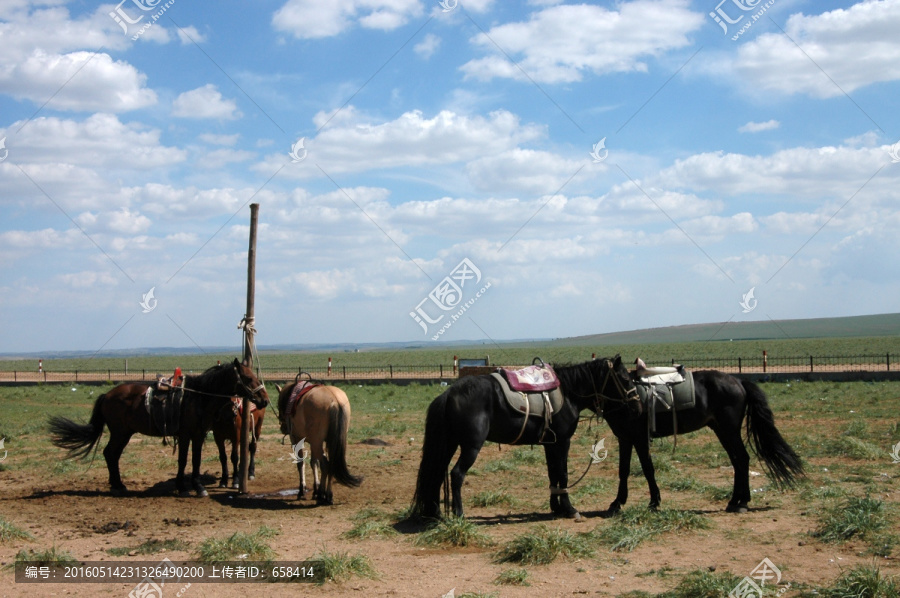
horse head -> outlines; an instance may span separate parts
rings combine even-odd
[[[237,378],[234,394],[242,397],[246,397],[258,408],[264,408],[268,406],[269,400],[265,386],[246,363],[239,362],[236,357],[232,365]]]
[[[621,399],[629,410],[632,417],[637,417],[642,414],[643,409],[637,389],[627,368],[622,361],[620,354],[616,354],[612,360],[607,360],[607,366],[611,374],[612,379]]]

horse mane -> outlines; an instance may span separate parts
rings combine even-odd
[[[185,376],[185,385],[192,388],[203,387],[207,387],[216,383],[222,374],[229,371],[231,364],[218,364],[208,368],[199,374],[193,374]]]
[[[603,363],[607,359],[603,358],[599,358],[586,362],[574,364],[553,364],[553,368],[557,375],[564,393],[568,393],[577,388],[590,388],[596,384],[595,380],[602,373]]]

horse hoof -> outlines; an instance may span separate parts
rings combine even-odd
[[[255,480],[255,475],[249,475],[249,480]]]
[[[124,486],[120,488],[111,488],[111,495],[115,497],[122,497],[126,496],[127,492],[127,490]]]
[[[192,496],[190,491],[184,490],[179,492],[179,497],[182,498],[188,498]]]
[[[726,512],[744,514],[748,512],[748,508],[746,505],[734,504],[729,504],[726,508]]]
[[[569,516],[577,523],[582,523],[585,519],[581,514],[581,513],[576,511],[573,515]]]
[[[227,488],[228,486],[227,481],[221,481],[218,486],[221,488]]]

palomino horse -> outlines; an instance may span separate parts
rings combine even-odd
[[[145,404],[149,385],[140,383],[126,383],[117,386],[100,396],[95,402],[89,424],[80,424],[59,416],[50,418],[49,425],[54,445],[69,450],[67,457],[87,457],[96,446],[106,425],[110,431],[110,439],[103,452],[107,465],[112,494],[123,495],[127,490],[120,477],[119,458],[132,435],[138,433],[150,436],[163,436],[163,432],[152,419]],[[176,436],[178,444],[178,469],[176,485],[181,497],[190,495],[184,479],[188,447],[192,445],[192,464],[191,485],[198,496],[208,496],[199,480],[202,444],[219,411],[229,404],[233,396],[247,397],[260,408],[268,405],[268,397],[264,386],[249,367],[235,359],[232,364],[214,366],[201,374],[184,376],[184,398],[181,404],[179,430]]]
[[[242,407],[243,400],[238,397],[233,397],[231,408],[223,409],[215,421],[212,428],[214,440],[217,446],[222,470],[222,476],[219,487],[227,487],[229,478],[228,467],[228,460],[225,447],[225,441],[231,442],[231,451],[230,456],[233,467],[232,480],[232,487],[239,488],[239,450],[243,428]],[[257,442],[260,436],[266,408],[258,408],[251,402],[250,407],[250,424],[248,476],[250,480],[255,479],[255,455],[257,447]]]
[[[307,490],[304,465],[307,449],[311,454],[311,467],[313,475],[313,498],[320,504],[333,504],[332,480],[349,487],[358,487],[363,479],[349,473],[346,461],[346,445],[351,412],[349,400],[343,390],[334,386],[312,385],[293,405],[289,405],[292,392],[298,384],[310,384],[301,381],[297,380],[283,388],[276,387],[279,392],[279,418],[282,433],[290,436],[292,447],[306,439],[297,464],[300,480],[298,499],[305,499]]]
[[[742,423],[746,417],[747,436],[753,450],[767,470],[774,485],[780,488],[794,487],[797,478],[804,475],[801,460],[781,435],[775,426],[773,413],[761,388],[756,384],[716,370],[693,371],[695,406],[675,412],[657,413],[655,417],[656,429],[651,433],[647,410],[637,419],[631,418],[621,410],[607,410],[603,416],[619,442],[620,452],[618,494],[609,509],[609,513],[617,513],[627,501],[632,449],[636,451],[650,490],[650,509],[659,507],[661,497],[649,448],[650,439],[691,432],[707,427],[713,431],[728,455],[734,470],[733,493],[725,511],[740,513],[747,512],[751,494],[749,482],[749,457],[741,433]]]
[[[599,359],[575,365],[555,366],[563,401],[559,410],[553,413],[545,436],[544,421],[516,410],[508,403],[500,383],[490,374],[464,377],[454,383],[431,403],[427,412],[422,453],[413,503],[413,515],[421,517],[440,517],[440,490],[450,462],[459,448],[459,457],[450,474],[453,513],[460,518],[463,514],[461,491],[465,477],[486,441],[508,444],[543,444],[550,483],[550,508],[555,515],[580,519],[580,515],[569,501],[567,462],[571,438],[575,432],[581,411],[588,409],[599,415],[605,412],[604,406],[611,403],[637,416],[641,409],[634,384],[620,357]]]

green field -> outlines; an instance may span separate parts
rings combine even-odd
[[[589,360],[593,352],[600,356],[610,356],[619,352],[628,364],[639,356],[648,363],[660,363],[698,359],[737,358],[758,360],[765,349],[770,359],[782,357],[871,355],[900,354],[900,337],[823,338],[821,339],[760,340],[658,343],[585,346],[566,346],[551,342],[467,346],[442,349],[375,350],[356,352],[281,352],[261,351],[259,359],[264,369],[294,370],[299,367],[318,370],[325,367],[330,356],[334,368],[345,366],[452,366],[454,355],[464,359],[489,357],[492,364],[527,364],[536,356],[553,363],[575,363]],[[216,360],[231,361],[236,354],[153,355],[149,356],[45,359],[42,365],[46,371],[69,371],[124,370],[126,360],[129,371],[166,372],[177,366],[196,371],[214,365]],[[37,371],[37,359],[0,360],[0,371]]]

